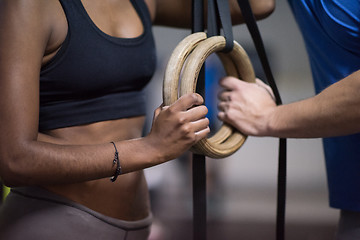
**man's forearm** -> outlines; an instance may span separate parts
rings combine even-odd
[[[360,132],[360,71],[357,71],[340,81],[330,86],[314,97],[301,101],[277,107],[269,117],[269,130],[268,135],[279,137],[300,138],[328,137],[333,136],[347,135]]]

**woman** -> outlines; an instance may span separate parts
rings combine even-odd
[[[151,27],[152,23],[182,27],[188,27],[190,21],[191,1],[119,0],[1,0],[0,5],[0,174],[5,184],[14,188],[0,211],[0,227],[1,239],[62,239],[146,239],[151,220],[147,187],[142,169],[166,162],[177,157],[209,133],[208,121],[205,117],[207,110],[198,94],[190,94],[182,97],[170,107],[160,107],[155,111],[152,129],[147,136],[141,137],[145,111],[142,90],[151,78],[155,68],[155,50]],[[261,18],[272,10],[272,5],[268,3],[268,8],[255,9]],[[234,15],[238,15],[239,10],[234,8]]]

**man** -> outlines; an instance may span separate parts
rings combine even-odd
[[[360,93],[360,2],[351,0],[346,1],[332,0],[325,1],[313,0],[288,0],[295,17],[303,35],[308,53],[317,95],[304,100],[280,106],[276,106],[267,86],[259,80],[254,84],[246,83],[230,77],[225,78],[220,81],[225,90],[220,94],[219,113],[220,119],[233,125],[245,134],[256,136],[268,136],[290,138],[313,138],[322,137],[325,153],[329,190],[330,206],[341,210],[337,239],[360,239],[360,185]]]

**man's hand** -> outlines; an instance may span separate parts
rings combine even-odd
[[[218,116],[220,120],[233,126],[246,135],[261,136],[266,136],[268,128],[268,120],[276,106],[273,93],[270,87],[257,78],[255,83],[248,83],[240,80],[234,77],[226,77],[220,80],[220,84],[224,89],[219,95],[220,102],[218,106],[219,110]]]

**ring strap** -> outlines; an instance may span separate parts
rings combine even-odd
[[[192,156],[192,174],[193,196],[193,239],[200,240],[207,240],[207,222],[206,189],[206,163],[205,156],[193,153]],[[204,31],[204,0],[192,0],[193,7],[192,8],[192,33],[200,32]],[[198,88],[201,88],[197,92],[204,93],[205,85],[205,81],[204,66],[199,75],[198,82]]]
[[[244,19],[253,41],[261,62],[264,71],[268,82],[274,93],[277,105],[281,105],[282,101],[274,79],[266,53],[259,29],[258,28],[257,24],[250,5],[248,0],[238,0],[239,5]],[[285,220],[286,198],[286,189],[287,155],[286,157],[287,140],[284,138],[279,138],[279,149],[278,172],[278,181],[277,204],[276,229],[276,240],[285,240]]]
[[[206,240],[206,183],[205,160],[205,156],[201,155],[193,154],[193,189],[194,223],[194,239],[201,240]],[[262,40],[250,5],[248,0],[238,0],[239,5],[249,31],[251,35],[257,51],[266,76],[267,80],[275,95],[277,105],[281,105],[282,103],[278,90],[273,77]],[[277,220],[276,225],[276,240],[284,240],[286,190],[286,139],[282,138],[279,141],[279,157],[278,180]],[[202,0],[193,0],[193,21],[192,32],[204,31],[204,5]],[[204,86],[203,73],[199,76],[198,85],[203,93]],[[232,33],[232,24],[228,22],[229,23],[222,22],[222,26],[229,30],[229,27],[231,31],[225,30]],[[213,17],[211,22],[216,22],[215,28],[218,28],[217,19]],[[219,29],[215,29],[209,34],[215,34],[219,33]],[[218,0],[217,6],[224,6],[224,2],[220,3],[221,0]],[[209,13],[217,13],[213,10],[210,10]],[[214,7],[215,3],[210,6]]]
[[[231,51],[234,45],[233,40],[233,35],[231,18],[230,14],[229,4],[227,0],[208,0],[208,17],[207,22],[208,26],[207,29],[207,36],[209,37],[213,36],[220,35],[220,28],[223,28],[223,33],[226,40],[226,45],[222,51],[226,53]]]

